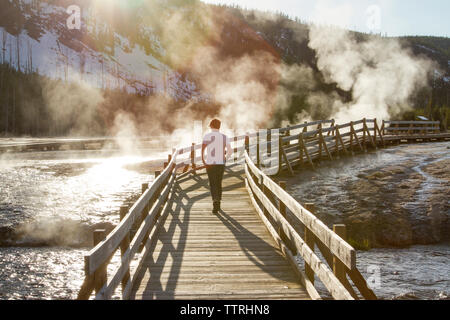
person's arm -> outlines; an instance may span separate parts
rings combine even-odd
[[[207,146],[208,145],[203,142],[202,144],[201,155],[202,161],[205,167],[206,166],[207,166],[204,156],[205,150]]]

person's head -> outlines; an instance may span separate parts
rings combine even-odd
[[[219,130],[221,126],[221,121],[218,119],[214,119],[210,122],[209,126],[212,130],[213,129]]]

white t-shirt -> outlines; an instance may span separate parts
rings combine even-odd
[[[203,144],[206,145],[206,154],[205,161],[207,165],[224,165],[226,161],[226,155],[230,156],[232,152],[230,142],[228,137],[217,130],[212,130],[211,132],[206,134],[203,139]],[[227,150],[227,152],[224,151]]]

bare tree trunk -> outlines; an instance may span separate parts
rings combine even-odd
[[[10,54],[9,56],[10,60],[9,58],[10,62],[9,63],[11,67],[13,66],[12,63],[12,47],[11,38],[9,42],[10,46]]]
[[[12,122],[12,132],[15,136],[16,132],[16,100],[15,93],[15,89],[13,86],[13,105]]]
[[[5,103],[4,98],[5,96],[3,94],[3,84],[4,70],[4,66],[1,68],[2,70],[0,78],[0,102],[2,111],[3,111]],[[4,113],[2,112],[0,115],[0,120],[3,120]],[[1,122],[0,125],[1,127],[3,121],[0,121]]]
[[[17,69],[20,73],[21,72],[20,61],[20,35],[19,33],[16,37],[17,56]]]
[[[4,64],[6,59],[6,46],[7,34],[5,30],[3,30],[2,35],[2,64]]]
[[[30,63],[31,73],[33,73],[33,60],[32,49],[32,45],[30,45]]]
[[[27,44],[27,59],[26,68],[27,66],[26,72],[27,74],[31,74],[32,72],[32,47],[30,42],[28,39]]]
[[[6,111],[5,124],[5,133],[8,133],[9,129],[9,90],[6,90],[6,102],[5,107]]]

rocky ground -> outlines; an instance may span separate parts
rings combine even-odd
[[[415,244],[427,244],[438,243],[449,236],[450,224],[450,212],[449,208],[450,190],[450,159],[437,161],[423,167],[418,166],[414,161],[407,161],[403,163],[364,172],[358,175],[358,179],[346,187],[349,197],[356,201],[356,206],[342,208],[343,222],[347,225],[350,242],[357,247],[363,248],[380,247],[403,247]],[[435,183],[429,184],[430,178]]]

